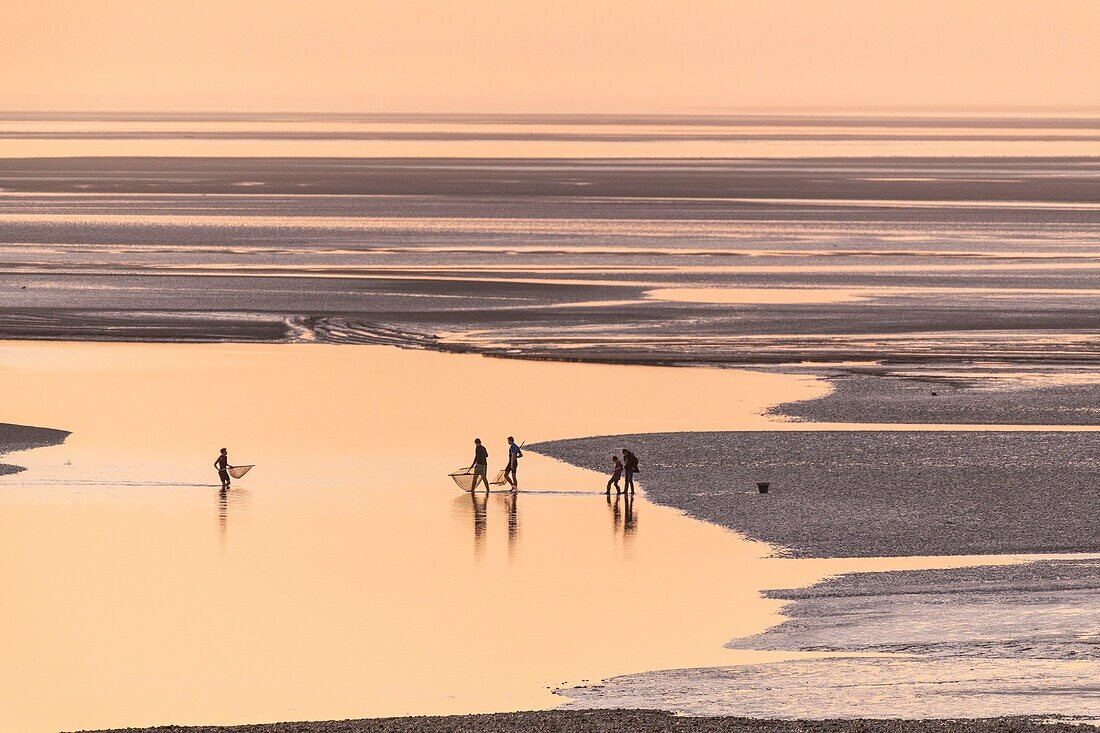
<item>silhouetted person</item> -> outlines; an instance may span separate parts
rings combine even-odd
[[[523,455],[520,446],[516,444],[513,437],[510,435],[507,439],[508,445],[508,462],[504,472],[504,478],[511,486],[513,491],[518,490],[518,480],[517,475],[518,461]]]
[[[228,463],[227,448],[222,448],[218,457],[213,464],[218,470],[221,483],[223,489],[227,489],[230,487],[231,479],[228,469],[230,467]]]
[[[638,459],[634,453],[624,447],[622,451],[625,479],[623,488],[623,492],[632,493],[635,491],[633,479],[634,474],[639,472],[638,463]]]
[[[490,490],[490,486],[487,480],[487,462],[488,454],[487,450],[482,444],[479,438],[475,438],[475,453],[473,461],[470,467],[475,476],[471,491],[476,491],[479,481],[484,484],[487,494]]]
[[[609,496],[613,485],[618,496],[621,492],[621,490],[618,483],[623,471],[623,465],[617,456],[613,455],[612,454],[613,472],[610,479],[607,483],[607,487],[605,494]]]

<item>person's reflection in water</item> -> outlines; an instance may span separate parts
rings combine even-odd
[[[506,504],[508,515],[508,550],[510,559],[514,555],[519,535],[518,506],[518,492],[511,492],[506,496],[500,497]]]
[[[223,486],[219,491],[218,514],[219,532],[223,544],[225,543],[227,534],[228,495],[229,489]]]
[[[624,494],[624,510],[625,518],[623,527],[624,537],[628,538],[632,538],[635,534],[637,530],[637,519],[634,510],[634,497],[633,493],[629,495]]]
[[[613,528],[613,534],[617,536],[621,533],[625,541],[630,542],[637,532],[637,517],[634,507],[634,496],[625,493],[622,495],[606,496],[606,502],[611,512]]]
[[[480,556],[483,550],[487,524],[487,514],[488,494],[478,495],[476,491],[471,491],[470,495],[473,508],[473,518],[475,554]]]

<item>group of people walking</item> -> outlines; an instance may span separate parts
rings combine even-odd
[[[480,482],[484,484],[486,492],[490,491],[490,485],[487,478],[487,470],[488,452],[479,438],[475,438],[475,452],[473,461],[470,468],[474,475],[474,479],[471,491],[476,491]],[[519,459],[523,457],[521,446],[515,443],[514,437],[508,436],[507,440],[508,448],[508,456],[507,465],[503,472],[502,477],[511,487],[512,491],[518,491],[518,477],[517,472]]]
[[[622,457],[612,455],[612,474],[607,484],[605,494],[609,496],[613,486],[616,494],[635,494],[634,475],[639,472],[639,462],[637,456],[624,446],[621,450]],[[491,490],[487,477],[488,467],[488,452],[479,437],[474,439],[475,449],[474,457],[469,469],[475,475],[471,491],[476,491],[480,483],[484,485],[487,493]],[[523,457],[521,446],[516,444],[512,436],[507,437],[508,450],[507,465],[501,475],[504,481],[510,485],[512,491],[518,491],[518,477],[517,472],[519,459]],[[620,479],[625,479],[621,489],[619,485]]]

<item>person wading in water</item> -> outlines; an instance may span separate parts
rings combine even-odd
[[[486,494],[490,491],[490,487],[487,477],[487,462],[488,454],[487,450],[482,444],[479,438],[475,438],[475,454],[473,462],[470,467],[474,474],[474,482],[470,490],[471,492],[476,491],[479,481],[485,485]]]
[[[230,486],[231,478],[228,472],[229,467],[226,447],[222,448],[218,457],[213,464],[218,470],[219,476],[221,481],[222,489],[228,489]]]
[[[622,493],[618,483],[623,471],[623,465],[617,456],[612,455],[612,464],[613,470],[611,478],[607,483],[605,494],[609,496],[612,486],[614,486],[617,496]]]
[[[638,459],[634,453],[624,447],[622,450],[625,478],[623,488],[624,493],[628,493],[633,494],[635,490],[634,487],[633,477],[635,473],[639,472],[639,464]]]
[[[523,455],[520,446],[516,444],[513,437],[510,435],[507,439],[508,445],[508,462],[504,472],[504,478],[511,486],[513,491],[518,491],[518,480],[517,475],[518,461]]]

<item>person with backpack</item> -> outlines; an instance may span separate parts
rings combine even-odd
[[[635,492],[633,478],[634,474],[639,472],[639,462],[637,456],[632,452],[626,448],[622,448],[623,464],[625,478],[623,488],[624,493],[628,493],[632,494]]]

